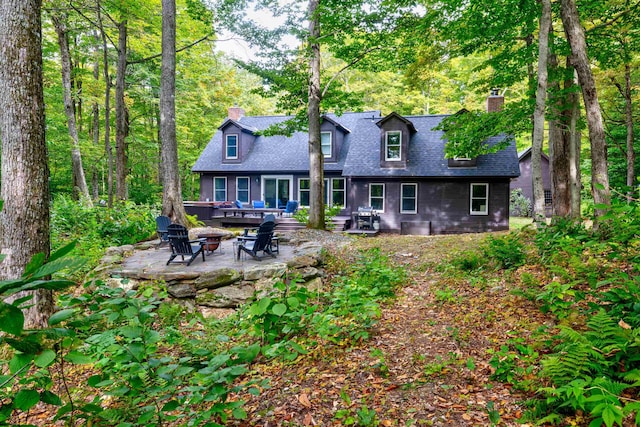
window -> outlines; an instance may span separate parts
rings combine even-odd
[[[325,158],[331,158],[332,156],[332,136],[331,132],[321,132],[321,149],[323,154]]]
[[[346,203],[345,178],[332,178],[330,179],[325,179],[324,182],[325,204],[328,206],[334,206],[338,205],[344,207]]]
[[[310,178],[299,178],[299,189],[298,196],[299,202],[301,207],[309,207],[310,203]]]
[[[544,198],[545,206],[551,206],[552,204],[552,195],[551,190],[544,190]]]
[[[471,184],[471,194],[470,203],[471,207],[470,212],[471,215],[488,215],[488,194],[489,184]]]
[[[344,207],[346,204],[346,186],[344,178],[326,178],[324,181],[324,198],[326,206],[334,206],[338,205]],[[310,203],[310,178],[301,178],[299,181],[299,187],[298,196],[301,207],[309,207]]]
[[[401,135],[402,135],[400,131],[387,131],[385,137],[385,161],[397,161],[401,160]]]
[[[244,203],[249,203],[250,197],[250,181],[248,177],[236,177],[236,199]]]
[[[227,199],[226,181],[226,177],[214,177],[214,201],[226,201]]]
[[[406,213],[413,214],[417,213],[417,184],[412,183],[410,184],[401,184],[401,213]]]
[[[226,159],[237,159],[238,157],[238,136],[236,135],[227,135],[226,138]]]
[[[384,208],[385,187],[384,184],[375,184],[371,183],[369,187],[369,204],[372,208],[378,212],[383,212]]]

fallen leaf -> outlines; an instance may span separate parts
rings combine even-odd
[[[312,407],[311,406],[311,403],[307,395],[308,394],[303,393],[298,396],[298,401],[304,406],[308,408]]]

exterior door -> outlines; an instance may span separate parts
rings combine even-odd
[[[293,181],[292,177],[263,177],[263,193],[266,206],[270,208],[279,208],[284,209],[287,202],[290,198],[292,182]]]

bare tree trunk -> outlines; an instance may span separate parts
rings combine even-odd
[[[94,101],[92,105],[92,124],[90,133],[95,146],[98,147],[100,142],[100,128],[99,105],[97,101]],[[97,165],[94,161],[91,167],[91,183],[92,197],[94,201],[97,201],[99,197],[99,178]],[[93,68],[93,78],[97,83],[99,80],[99,59],[97,55],[95,56]],[[100,48],[98,43],[99,39],[97,34],[94,33],[94,37],[96,44],[95,49],[97,53]]]
[[[549,137],[550,171],[552,198],[552,215],[555,217],[568,217],[571,210],[570,198],[569,149],[570,138],[568,121],[570,117],[566,109],[566,96],[561,94],[560,81],[554,80],[549,84],[553,89],[551,92],[555,94],[555,98],[549,103],[552,113],[552,118],[549,122]],[[549,68],[558,71],[558,64],[556,55],[552,53],[549,57]]]
[[[310,196],[309,227],[315,229],[325,229],[324,201],[324,189],[323,166],[324,160],[321,148],[320,111],[321,94],[320,87],[320,46],[318,41],[320,34],[318,11],[319,0],[309,0],[308,6],[309,20],[309,70],[308,111],[309,133],[310,179]]]
[[[127,110],[124,99],[125,85],[125,79],[127,64],[127,20],[122,20],[118,25],[118,53],[117,70],[115,90],[116,116],[116,200],[120,201],[128,199],[127,188],[127,154],[126,139],[128,132]]]
[[[635,167],[634,131],[633,114],[633,106],[631,78],[631,68],[628,62],[625,66],[625,72],[624,76],[625,80],[625,84],[624,89],[613,77],[612,79],[614,84],[617,88],[625,102],[625,121],[627,133],[626,138],[626,148],[625,153],[627,166],[626,185],[629,187],[628,198],[629,203],[632,199],[633,195],[633,188],[635,185],[635,175],[634,171]]]
[[[582,190],[580,165],[581,159],[580,155],[581,149],[581,134],[578,130],[578,123],[580,116],[580,102],[578,94],[574,91],[571,91],[568,100],[571,106],[571,114],[569,122],[569,165],[570,181],[571,217],[578,220],[581,216],[581,190]],[[576,74],[575,69],[571,81],[571,87],[575,86]],[[567,60],[567,68],[569,68],[569,60]]]
[[[574,0],[561,0],[561,15],[565,33],[572,51],[571,62],[577,72],[585,106],[591,149],[592,168],[591,173],[591,189],[596,207],[595,212],[596,221],[607,211],[606,206],[610,206],[610,192],[607,159],[607,150],[602,117],[595,83],[588,59],[584,30],[580,22],[577,8]]]
[[[49,173],[45,135],[41,19],[41,0],[0,0],[0,95],[0,135],[2,140],[1,181],[0,197],[4,200],[4,206],[0,214],[0,235],[2,246],[1,252],[7,256],[0,265],[0,279],[13,279],[21,276],[26,265],[35,253],[43,253],[48,257],[50,249],[49,210]],[[51,290],[34,292],[33,305],[25,314],[25,324],[29,327],[45,325],[54,308]]]
[[[92,204],[84,173],[82,158],[79,146],[79,140],[75,114],[74,104],[71,91],[71,70],[72,66],[68,41],[68,32],[66,22],[66,16],[62,15],[57,15],[52,13],[51,18],[57,34],[60,50],[61,58],[61,68],[64,106],[71,143],[71,151],[73,180],[76,186],[81,202],[89,206],[93,205]]]
[[[97,0],[96,4],[97,16],[102,43],[103,55],[103,71],[105,82],[105,132],[104,136],[105,146],[105,152],[107,156],[107,182],[108,204],[109,208],[113,206],[113,171],[114,167],[113,152],[110,139],[110,115],[111,111],[110,106],[111,87],[112,87],[109,67],[107,41],[107,37],[104,29],[101,12],[101,5],[100,0]]]
[[[171,218],[174,223],[186,224],[186,215],[183,204],[178,159],[176,131],[175,108],[176,36],[176,7],[175,0],[162,0],[162,55],[160,97],[160,129],[162,168],[164,174],[163,181],[163,214]]]
[[[548,78],[547,64],[549,51],[549,37],[551,25],[551,9],[550,0],[542,0],[542,12],[540,22],[539,47],[538,60],[538,79],[536,95],[536,104],[534,112],[532,151],[532,164],[531,169],[532,173],[533,199],[533,217],[535,222],[545,222],[544,191],[542,177],[541,158],[544,135],[545,106]]]

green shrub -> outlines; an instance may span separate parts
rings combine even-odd
[[[519,234],[513,232],[504,236],[496,237],[492,236],[488,236],[483,247],[483,251],[485,256],[495,262],[499,269],[509,269],[516,268],[524,264],[526,260],[526,256],[524,243]]]
[[[510,196],[510,216],[531,217],[532,209],[532,204],[530,199],[524,196],[521,188],[516,188],[511,191]]]

